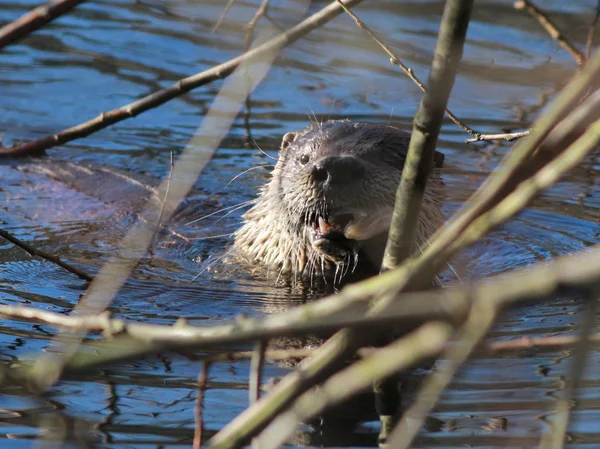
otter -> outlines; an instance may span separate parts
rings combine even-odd
[[[269,273],[312,281],[318,276],[327,281],[339,281],[349,273],[375,274],[380,268],[395,201],[395,195],[408,150],[410,134],[389,125],[355,122],[347,120],[332,120],[322,123],[314,123],[298,131],[286,133],[283,137],[277,163],[272,172],[270,181],[262,188],[252,208],[243,215],[244,223],[235,235],[234,247],[238,254],[253,266],[261,267]],[[442,222],[439,168],[443,165],[443,154],[436,151],[434,172],[426,189],[417,232],[417,245],[421,246]]]

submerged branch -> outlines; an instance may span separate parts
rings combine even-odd
[[[93,281],[93,277],[82,270],[62,261],[58,256],[36,248],[26,243],[4,230],[0,228],[0,237],[4,238],[25,251],[32,256],[36,256],[55,264],[84,280],[89,282]]]
[[[205,361],[202,365],[202,367],[198,376],[197,386],[198,390],[194,412],[194,416],[195,426],[193,442],[193,449],[199,449],[202,447],[203,433],[204,428],[203,417],[204,400],[209,369],[210,367],[210,362]]]

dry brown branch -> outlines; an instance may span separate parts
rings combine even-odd
[[[600,0],[597,1],[595,16],[590,25],[586,41],[586,51],[585,49],[586,60],[589,60],[590,57],[597,26],[598,22],[600,18]]]
[[[545,12],[540,9],[529,0],[518,0],[514,3],[514,7],[519,10],[524,9],[537,20],[540,24],[553,39],[557,41],[562,48],[569,52],[579,66],[581,66],[586,58],[570,43]]]
[[[514,132],[508,133],[499,133],[493,134],[479,133],[475,138],[466,139],[466,143],[472,143],[482,141],[492,141],[503,140],[509,142],[525,137],[530,134],[530,129],[525,131]]]
[[[77,317],[24,306],[0,306],[0,317],[39,323],[61,329],[83,330],[93,333],[103,333],[106,337],[113,338],[125,333],[139,325],[143,327],[135,329],[135,333],[142,342],[141,336],[145,335],[144,341],[164,342],[150,338],[155,332],[166,333],[174,327],[157,325],[144,325],[140,323],[131,323],[117,319],[112,319],[109,312],[94,316]],[[412,321],[419,322],[429,319],[444,319],[453,322],[460,322],[469,304],[450,299],[454,293],[446,297],[431,296],[434,292],[422,296],[407,295],[397,298],[410,304],[412,311],[403,308],[390,308],[390,313],[394,314],[391,321],[408,323]],[[537,348],[568,348],[574,346],[579,340],[578,336],[564,335],[534,338],[525,337],[515,340],[490,342],[480,345],[478,351],[485,353],[495,353]],[[250,360],[255,355],[255,351],[224,351],[219,353],[199,355],[178,351],[191,360],[206,361],[211,363]],[[317,349],[303,348],[295,349],[266,349],[264,356],[265,360],[274,361],[301,359],[312,356]],[[282,329],[276,335],[290,335],[311,331],[306,326],[298,327],[299,319],[288,317],[288,334]],[[191,326],[187,328],[182,323],[174,325],[175,329],[182,327],[187,335],[180,343],[184,347],[186,338],[192,337],[194,332],[198,331],[202,332],[202,328]],[[358,325],[357,323],[343,322],[335,320],[330,329],[335,329],[348,324]],[[600,332],[589,336],[590,343],[600,344]],[[362,348],[357,352],[362,358],[373,351],[369,348]],[[384,318],[372,318],[371,324],[385,324]],[[216,335],[222,334],[224,328],[218,326],[213,329]],[[431,300],[416,309],[416,305],[426,297]],[[322,324],[317,322],[314,330],[323,330]],[[440,301],[447,301],[447,307],[440,307]],[[231,333],[236,331],[226,324]],[[207,338],[212,337],[209,333],[202,335]],[[210,344],[201,346],[210,350]],[[244,341],[243,338],[236,341]]]
[[[0,229],[0,236],[22,249],[32,256],[41,258],[59,266],[62,268],[84,280],[90,282],[94,279],[89,275],[84,271],[64,262],[57,256],[42,250],[37,249],[10,234],[6,230]]]
[[[216,80],[228,77],[241,63],[248,63],[264,57],[281,48],[287,47],[316,28],[320,27],[331,20],[342,12],[341,6],[334,2],[307,18],[294,27],[246,53],[227,62],[195,75],[180,80],[169,87],[155,92],[141,99],[118,108],[102,113],[95,118],[57,133],[37,140],[0,151],[0,156],[10,157],[36,155],[48,149],[89,135],[116,123],[136,116],[146,111],[161,105],[193,89],[204,85]],[[345,5],[352,6],[358,4],[362,0],[346,0]]]
[[[5,47],[28,35],[58,17],[64,14],[86,0],[55,0],[36,8],[10,23],[0,29],[0,49]]]
[[[203,417],[204,397],[206,388],[208,373],[210,366],[210,362],[204,362],[198,376],[197,386],[198,390],[195,408],[195,427],[193,443],[193,449],[200,449],[202,445],[204,424],[203,426]]]

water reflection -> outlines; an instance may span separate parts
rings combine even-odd
[[[237,1],[216,35],[210,30],[222,12],[223,1],[137,1],[89,2],[58,22],[0,53],[0,131],[5,145],[40,137],[76,124],[238,55],[243,49],[246,25],[258,5]],[[241,115],[197,185],[196,199],[201,211],[230,207],[252,199],[269,171],[258,167],[272,164],[282,133],[305,126],[310,119],[349,119],[393,123],[408,130],[420,96],[419,90],[386,60],[380,51],[347,17],[341,17],[287,49],[251,98],[250,137]],[[3,392],[1,420],[11,447],[30,447],[42,418],[57,409],[95,428],[105,447],[189,447],[193,434],[194,385],[200,363],[182,356],[165,355],[112,367],[65,381],[52,391],[51,401],[35,403],[20,390]],[[235,230],[243,210],[236,210],[222,220],[217,215],[192,226],[180,219],[176,231],[187,238],[162,235],[151,257],[145,259],[110,308],[118,317],[165,324],[183,316],[199,320],[229,319],[242,312],[248,314],[270,313],[310,299],[315,292],[301,292],[237,273],[235,277],[209,270],[190,283],[206,264],[223,254],[229,238],[203,239]],[[575,64],[526,14],[514,10],[510,2],[478,1],[464,58],[449,107],[467,123],[479,131],[526,128],[543,106],[538,98],[564,84],[574,74]],[[534,447],[545,428],[571,357],[562,351],[532,350],[504,356],[476,355],[446,393],[417,447]],[[2,164],[0,223],[6,230],[93,272],[114,250],[120,236],[133,219],[119,202],[105,202],[56,182]],[[598,159],[592,157],[512,222],[460,256],[453,265],[463,279],[487,276],[583,248],[599,239]],[[131,120],[49,152],[51,158],[81,163],[92,162],[158,178],[168,174],[170,151],[179,152],[191,137],[220,85],[218,81]],[[47,262],[32,259],[17,248],[0,241],[0,302],[7,304],[24,304],[58,312],[69,312],[82,293],[83,282]],[[392,45],[421,78],[425,79],[444,2],[386,2],[362,4],[356,11]],[[464,133],[449,123],[444,126],[440,144],[448,163],[443,175],[447,197],[445,212],[449,215],[458,208],[507,149],[507,145],[464,145]],[[577,300],[564,298],[508,312],[490,336],[492,340],[573,332],[582,312]],[[204,414],[207,436],[217,431],[247,406],[247,362],[215,364],[210,372]],[[353,431],[313,423],[300,431],[293,442],[297,444],[358,447],[374,446],[377,430],[373,422],[364,422]],[[0,355],[7,361],[42,351],[52,333],[50,327],[5,321],[0,331]],[[598,429],[598,385],[591,367],[583,379],[580,405],[572,431],[573,447],[594,447],[600,444]],[[583,48],[595,1],[544,3],[579,48]],[[11,0],[0,5],[0,22],[7,22],[34,6],[26,0]],[[289,10],[295,3],[273,2],[268,16],[282,28],[290,27]],[[271,363],[265,372],[268,377],[284,375],[286,368]],[[598,366],[598,354],[593,353],[588,366]],[[312,12],[326,3],[312,2]],[[241,171],[253,169],[230,183]]]

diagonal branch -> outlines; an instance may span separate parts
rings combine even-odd
[[[563,34],[546,13],[539,8],[529,0],[517,0],[514,4],[515,9],[524,9],[531,15],[538,20],[540,24],[554,40],[556,40],[563,49],[570,53],[575,60],[578,66],[582,65],[585,59],[584,55],[578,50],[567,40]]]
[[[18,19],[6,25],[0,29],[0,49],[1,49],[17,41],[50,22],[56,18],[64,14],[86,0],[54,0],[45,5],[36,8],[22,16]]]

